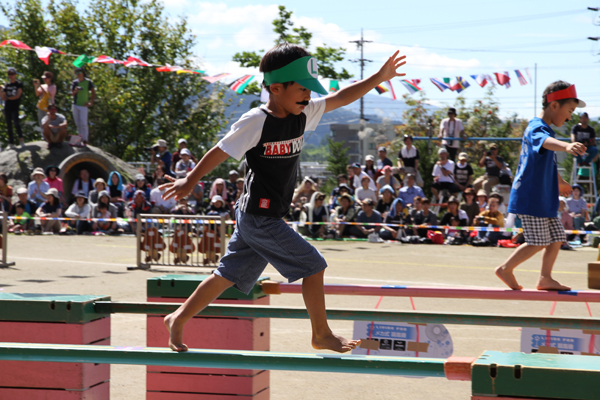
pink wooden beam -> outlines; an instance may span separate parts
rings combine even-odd
[[[344,285],[324,284],[325,294],[334,295],[388,296],[393,297],[415,297],[438,298],[473,299],[502,300],[547,301],[576,302],[600,302],[600,291],[543,291],[530,289],[516,290],[493,288],[430,287],[390,285],[379,286],[371,285]],[[265,281],[261,284],[263,291],[268,294],[302,293],[302,284],[294,284]]]

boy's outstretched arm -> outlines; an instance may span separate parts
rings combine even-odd
[[[382,82],[390,80],[395,77],[405,76],[405,73],[398,73],[397,69],[406,63],[404,60],[407,56],[398,56],[399,51],[396,51],[381,68],[378,72],[370,77],[352,84],[344,88],[333,94],[326,97],[325,113],[347,105],[357,100],[362,97]]]
[[[228,159],[229,155],[219,148],[220,147],[215,146],[208,152],[205,155],[189,174],[184,178],[176,180],[170,176],[166,175],[164,176],[172,182],[160,186],[159,189],[164,191],[163,198],[168,199],[173,197],[177,200],[190,194],[195,186],[203,177],[209,173],[220,164]]]
[[[575,156],[585,154],[586,148],[582,143],[577,142],[573,143],[569,143],[558,140],[548,136],[545,140],[542,147],[548,150],[555,151],[562,151],[566,152]]]

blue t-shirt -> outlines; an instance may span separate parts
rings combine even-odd
[[[536,117],[530,121],[528,126],[524,133],[519,163],[511,191],[508,209],[509,213],[528,215],[543,218],[549,218],[556,217],[559,204],[558,175],[555,152],[542,147],[546,139],[550,137],[555,138],[555,132],[541,119]]]

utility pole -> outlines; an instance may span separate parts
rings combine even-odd
[[[364,78],[364,68],[366,62],[372,62],[372,60],[364,59],[364,43],[368,43],[373,42],[368,40],[364,40],[363,35],[363,30],[361,27],[361,36],[360,40],[350,41],[350,43],[355,43],[360,50],[361,56],[360,54],[360,59],[356,60],[351,60],[351,62],[359,62],[361,70],[360,79],[363,80]],[[364,96],[360,98],[360,119],[365,121],[364,114]]]
[[[535,63],[534,74],[534,118],[537,117],[537,63]]]

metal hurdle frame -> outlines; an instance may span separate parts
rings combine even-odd
[[[227,243],[227,221],[226,217],[191,215],[140,214],[137,219],[136,226],[136,266],[127,269],[149,269],[154,266],[203,267],[216,267],[220,259],[224,256]],[[158,233],[161,239],[152,239]]]
[[[15,262],[7,262],[8,234],[8,212],[4,211],[3,210],[2,214],[2,235],[0,244],[2,249],[2,256],[0,264],[0,268],[6,268],[15,265]]]

